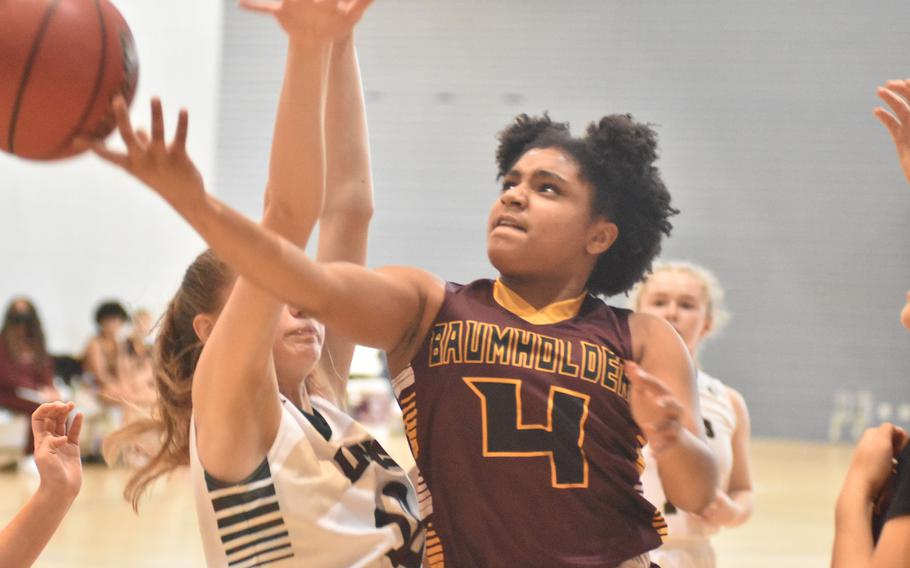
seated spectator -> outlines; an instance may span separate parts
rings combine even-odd
[[[0,407],[19,414],[30,415],[36,410],[42,402],[57,400],[60,396],[53,384],[53,362],[46,349],[45,339],[39,316],[35,307],[31,301],[23,297],[12,299],[7,309],[0,330]],[[34,437],[30,427],[23,440],[25,463],[34,463],[28,457],[34,454]]]
[[[129,321],[128,313],[118,301],[106,301],[98,306],[95,313],[95,321],[97,325],[97,332],[86,347],[83,358],[83,367],[95,383],[100,397],[105,401],[119,403],[123,398],[121,376],[125,374],[125,366],[127,362],[127,348],[121,334],[125,324]]]

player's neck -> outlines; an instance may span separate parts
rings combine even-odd
[[[305,381],[292,381],[285,383],[279,379],[279,393],[286,398],[298,408],[310,414],[313,414],[313,408],[308,394],[305,388]]]
[[[500,275],[500,282],[536,309],[542,309],[555,303],[576,298],[585,291],[585,283],[571,280],[560,280],[548,281],[540,279],[527,279],[504,275]]]

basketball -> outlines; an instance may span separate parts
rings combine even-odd
[[[4,31],[0,36],[0,149],[23,158],[35,160],[51,160],[64,158],[77,153],[70,147],[74,137],[105,138],[115,126],[110,108],[113,97],[121,93],[128,103],[132,100],[138,79],[138,62],[132,33],[119,11],[108,0],[7,0],[0,3],[0,22]]]

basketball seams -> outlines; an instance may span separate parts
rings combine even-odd
[[[25,92],[31,73],[32,67],[37,57],[41,43],[50,24],[52,18],[61,0],[53,0],[47,9],[37,32],[25,64],[14,104],[11,112],[9,129],[7,136],[7,148],[10,153],[15,154],[14,143],[17,126],[18,117]]]
[[[98,69],[92,91],[87,103],[79,119],[71,130],[66,135],[58,146],[51,152],[44,157],[49,159],[62,151],[72,140],[76,133],[80,131],[95,105],[102,86],[105,72],[107,65],[107,44],[108,42],[106,24],[103,11],[99,0],[94,0],[99,22],[100,41],[101,40]]]

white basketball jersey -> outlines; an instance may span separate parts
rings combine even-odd
[[[697,377],[701,414],[704,420],[708,444],[714,455],[718,468],[719,488],[728,489],[733,462],[732,437],[736,427],[736,415],[728,392],[722,382],[699,369]],[[676,508],[668,502],[661,485],[654,456],[646,445],[644,452],[646,466],[642,479],[645,497],[663,514],[668,526],[668,536],[664,538],[665,542],[696,539],[704,539],[716,532],[719,528]]]
[[[292,402],[282,398],[282,418],[276,437],[264,461],[252,475],[242,482],[230,484],[218,481],[204,471],[198,457],[193,423],[190,429],[190,463],[198,519],[208,567],[250,568],[259,566],[280,567],[367,567],[372,568],[419,567],[422,559],[425,531],[416,514],[417,506],[415,495],[405,473],[362,426],[324,399],[311,397],[316,423],[321,415],[331,430],[328,440]]]

